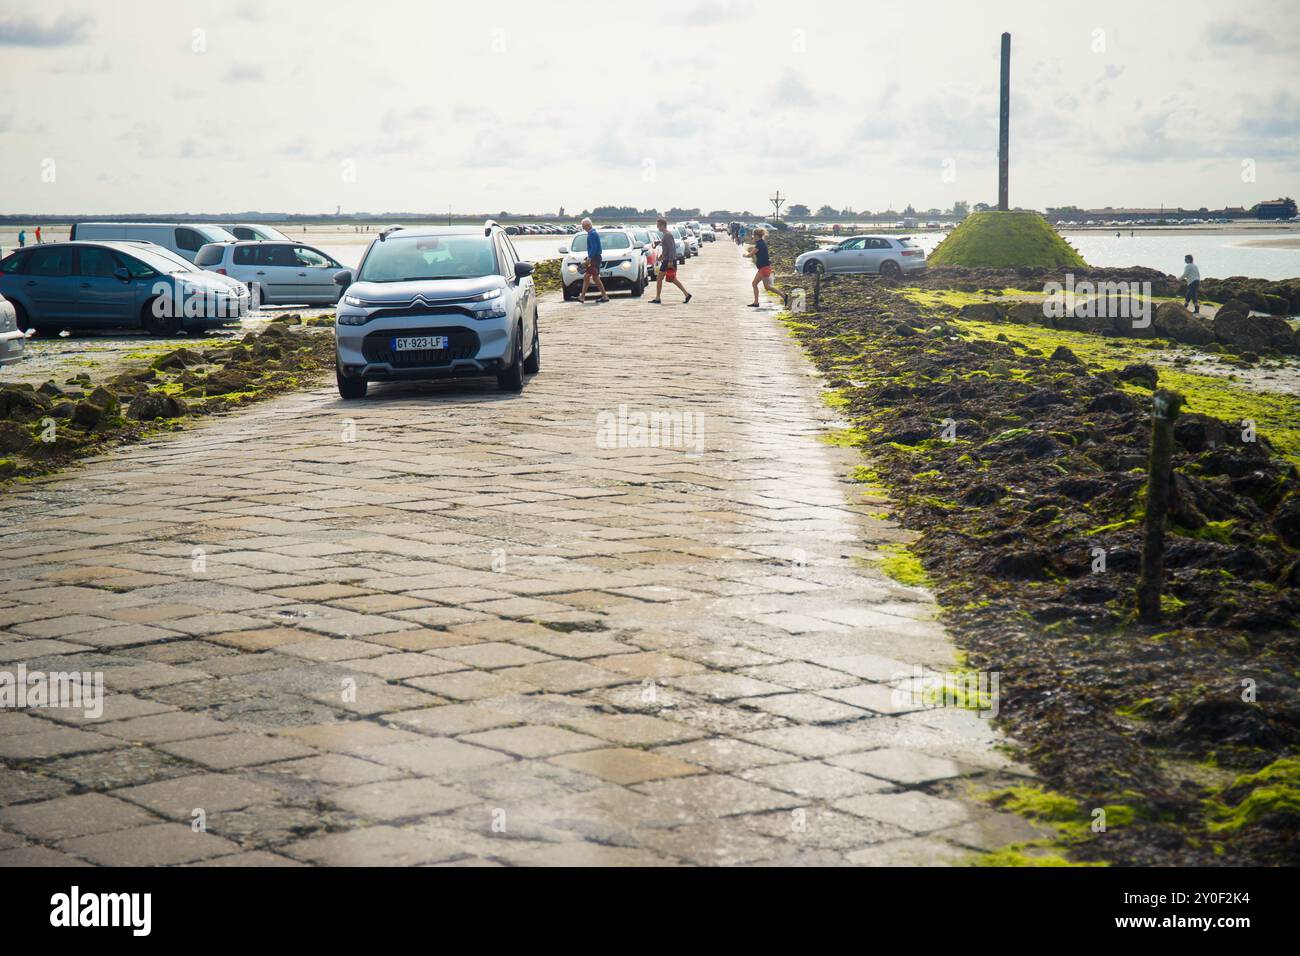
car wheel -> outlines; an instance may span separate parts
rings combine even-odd
[[[633,286],[631,290],[631,297],[641,297],[647,285],[647,281],[645,273],[639,274],[637,282]]]
[[[574,286],[570,285],[564,285],[562,294],[564,301],[572,301],[576,298],[576,293],[574,290]]]
[[[886,261],[881,264],[879,272],[882,277],[892,279],[896,279],[900,277],[902,273],[901,267],[895,261]]]
[[[11,304],[15,311],[15,317],[16,327],[19,331],[26,332],[31,326],[28,321],[25,310],[21,304],[10,299]]]
[[[518,393],[522,391],[523,385],[523,364],[522,327],[518,327],[516,331],[514,347],[511,366],[497,376],[498,385],[501,390]]]
[[[803,270],[804,274],[811,275],[824,274],[825,270],[824,265],[820,260],[812,260],[805,263]]]
[[[535,316],[534,325],[534,334],[531,348],[531,352],[528,357],[524,360],[523,367],[524,372],[530,375],[536,375],[540,370],[540,342],[539,327]]]
[[[364,377],[346,375],[336,361],[336,378],[338,391],[342,399],[349,400],[364,399],[367,393],[368,383]]]
[[[58,326],[38,325],[34,325],[34,331],[36,336],[42,338],[50,338],[59,337],[61,330]]]
[[[152,299],[145,303],[141,311],[141,326],[150,335],[156,337],[171,337],[179,334],[182,324],[181,316],[158,317],[154,313],[154,304],[158,299]]]

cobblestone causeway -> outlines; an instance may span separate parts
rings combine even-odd
[[[101,672],[107,689],[102,717],[67,708],[0,710],[0,865],[737,864],[941,864],[1036,834],[1024,821],[988,810],[970,793],[1024,774],[1003,755],[990,723],[970,711],[900,703],[892,687],[919,666],[950,670],[954,652],[926,593],[891,582],[868,560],[881,546],[907,539],[848,478],[857,454],[818,440],[832,424],[814,373],[768,308],[746,309],[749,271],[733,244],[717,243],[681,271],[696,300],[665,290],[665,306],[620,296],[606,306],[542,301],[543,369],[516,397],[485,383],[374,386],[366,402],[341,403],[331,382],[106,455],[62,476],[7,490],[0,502],[0,670]],[[665,429],[655,447],[635,447],[637,413],[662,413],[701,430]]]

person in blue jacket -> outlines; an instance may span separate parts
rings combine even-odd
[[[587,236],[587,263],[580,298],[581,303],[586,304],[586,296],[590,283],[594,281],[601,295],[597,302],[610,302],[609,298],[600,276],[600,271],[602,260],[602,247],[600,237],[589,218],[583,218],[581,225]]]

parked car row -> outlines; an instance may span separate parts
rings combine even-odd
[[[631,296],[640,298],[649,282],[657,278],[662,249],[660,234],[656,227],[620,226],[601,226],[597,231],[601,237],[602,254],[601,281],[609,291],[628,291]],[[588,243],[586,232],[580,232],[558,249],[562,255],[561,270],[563,297],[567,302],[578,297],[585,272]],[[698,224],[683,223],[668,226],[675,239],[679,263],[699,255],[702,229]]]
[[[572,234],[579,231],[579,227],[575,224],[558,225],[551,223],[543,224],[516,224],[504,227],[505,233],[510,236],[537,235],[549,235]]]

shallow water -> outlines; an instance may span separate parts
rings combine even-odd
[[[1231,276],[1246,276],[1273,280],[1300,277],[1300,249],[1292,249],[1246,245],[1261,240],[1296,238],[1296,231],[1236,233],[1205,231],[1182,233],[1137,233],[1131,236],[1126,229],[1119,237],[1113,232],[1083,231],[1062,233],[1065,239],[1076,248],[1089,264],[1099,267],[1143,266],[1158,269],[1168,274],[1181,275],[1184,255],[1192,253],[1203,278],[1225,278]],[[913,237],[929,254],[946,234],[940,232],[913,233]]]

